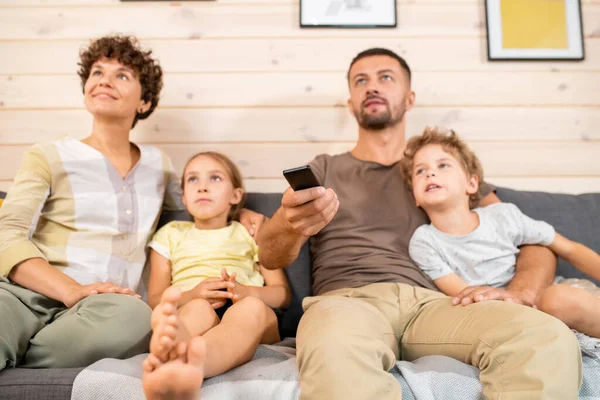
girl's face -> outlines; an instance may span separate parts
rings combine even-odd
[[[202,155],[193,159],[186,167],[183,178],[184,185],[183,194],[183,201],[187,209],[197,222],[209,223],[210,227],[217,228],[226,226],[228,214],[232,205],[238,204],[242,200],[243,190],[239,188],[234,188],[230,177],[222,163],[209,156]]]
[[[84,98],[86,109],[95,117],[100,117],[114,119],[122,119],[129,120],[131,124],[137,113],[142,113],[150,109],[151,103],[141,100],[142,88],[139,79],[132,69],[113,59],[101,58],[93,64],[88,78],[84,86]]]

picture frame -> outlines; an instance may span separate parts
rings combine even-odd
[[[303,28],[394,28],[397,26],[396,7],[396,0],[300,0],[300,26]]]
[[[488,52],[488,61],[516,61],[520,60],[527,61],[549,60],[558,61],[582,61],[585,57],[581,4],[580,0],[485,0],[485,6]]]

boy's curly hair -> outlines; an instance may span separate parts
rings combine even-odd
[[[143,51],[140,47],[138,40],[132,36],[114,35],[110,35],[91,41],[89,47],[81,50],[79,55],[80,57],[78,74],[81,79],[83,89],[89,77],[93,64],[104,57],[111,59],[117,60],[125,66],[133,69],[139,79],[142,90],[141,99],[151,104],[150,108],[144,113],[136,113],[133,123],[132,128],[135,126],[138,120],[146,119],[154,110],[158,104],[159,100],[159,95],[163,85],[162,79],[163,73],[158,61],[151,57],[152,51]]]
[[[434,144],[441,145],[444,151],[454,156],[459,162],[468,177],[478,176],[478,191],[470,196],[469,203],[471,209],[477,207],[482,197],[481,190],[484,180],[483,169],[479,160],[472,150],[470,150],[466,143],[459,138],[453,130],[446,132],[436,128],[427,127],[421,136],[412,137],[407,143],[401,163],[402,170],[406,185],[412,190],[412,178],[414,163],[414,159],[417,152],[426,146]]]
[[[228,216],[228,221],[239,221],[239,215],[244,206],[247,196],[243,183],[242,175],[239,169],[233,161],[228,157],[218,152],[210,151],[204,151],[196,154],[189,158],[184,167],[181,179],[181,186],[182,190],[185,190],[185,173],[190,163],[195,159],[201,156],[209,157],[223,165],[227,174],[231,180],[234,189],[242,189],[243,194],[240,202],[231,206]]]

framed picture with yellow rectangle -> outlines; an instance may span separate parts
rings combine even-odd
[[[584,48],[583,31],[580,0],[485,0],[486,12],[488,51],[488,60],[584,60]]]

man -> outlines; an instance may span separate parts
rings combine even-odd
[[[581,378],[581,359],[577,340],[567,327],[559,321],[530,307],[534,303],[538,292],[552,282],[556,263],[554,256],[546,249],[533,246],[523,248],[517,263],[517,274],[506,290],[487,287],[469,287],[453,300],[434,290],[434,285],[408,257],[408,243],[415,229],[427,220],[404,185],[398,163],[405,147],[406,113],[414,107],[415,94],[411,89],[411,72],[404,59],[387,49],[371,49],[361,53],[352,61],[348,74],[350,94],[348,104],[359,125],[359,140],[351,152],[335,156],[320,155],[310,163],[323,187],[294,192],[289,188],[284,194],[282,206],[258,233],[262,264],[268,268],[282,268],[296,258],[302,245],[312,236],[314,297],[304,299],[304,313],[298,329],[297,344],[302,399],[401,399],[401,388],[389,371],[398,359],[412,360],[427,355],[445,355],[478,367],[485,397],[492,399],[576,399]],[[489,190],[481,205],[500,201]]]

